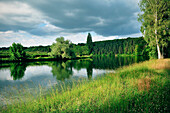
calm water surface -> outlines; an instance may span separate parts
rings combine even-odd
[[[16,63],[0,64],[0,105],[4,105],[7,101],[9,103],[8,98],[13,96],[14,99],[16,94],[18,94],[18,90],[23,89],[27,90],[31,92],[35,92],[39,90],[39,86],[40,87],[44,89],[47,90],[52,86],[60,86],[61,84],[65,84],[70,83],[74,81],[84,80],[90,80],[94,79],[99,76],[103,76],[105,73],[114,72],[115,69],[125,65],[127,65],[145,60],[141,57],[115,57],[117,58],[111,57],[94,57],[93,59],[79,60],[71,60],[64,62],[52,61],[30,62],[20,63]]]

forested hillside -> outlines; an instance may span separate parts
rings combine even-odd
[[[144,55],[145,52],[146,54],[147,45],[145,41],[144,41],[142,37],[138,38],[134,38],[120,39],[113,40],[103,41],[94,42],[93,49],[93,54],[101,55],[105,54],[103,55],[110,55],[125,54],[129,54]]]
[[[25,51],[34,52],[32,51],[37,51],[46,52],[50,52],[51,51],[50,46],[33,46],[29,47],[25,47]]]
[[[50,52],[51,50],[50,51],[50,46],[32,46],[28,47],[24,47],[24,50],[30,52],[38,51],[43,52]],[[8,51],[9,49],[9,47],[2,47],[1,49],[0,47],[0,51]]]

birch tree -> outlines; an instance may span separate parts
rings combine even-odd
[[[170,36],[169,38],[170,30],[169,32],[170,22],[169,17],[170,11],[169,13],[170,6],[169,8],[170,2],[169,0],[140,0],[140,1],[139,5],[142,12],[142,14],[139,14],[139,20],[142,24],[141,29],[142,34],[143,32],[144,38],[151,48],[155,46],[156,46],[157,49],[158,59],[160,59],[164,57],[164,47],[165,49],[168,45],[168,41],[170,41]]]

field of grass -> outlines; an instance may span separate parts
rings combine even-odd
[[[149,112],[153,113],[164,112],[169,112],[170,105],[170,101],[167,99],[170,99],[170,81],[169,77],[170,73],[170,59],[164,59],[162,60],[157,60],[145,61],[145,62],[124,67],[117,70],[116,69],[116,73],[108,73],[106,76],[90,81],[81,82],[77,85],[72,85],[72,87],[63,87],[63,91],[59,91],[55,88],[53,88],[44,96],[41,92],[37,94],[39,98],[34,98],[34,95],[27,94],[27,101],[22,101],[20,98],[20,101],[15,103],[11,105],[10,104],[3,108],[2,108],[0,112],[5,112],[3,113],[12,112],[102,112],[100,113],[107,112],[105,113],[113,112],[117,113],[118,112]]]

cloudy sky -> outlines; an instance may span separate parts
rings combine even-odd
[[[6,47],[10,46],[13,42],[20,43],[25,46],[50,45],[54,42],[57,37],[63,36],[67,39],[71,40],[74,43],[85,43],[88,32],[92,33],[92,40],[94,41],[105,40],[109,40],[127,37],[136,37],[141,36],[140,29],[140,24],[137,20],[137,15],[140,11],[138,4],[139,0],[0,0],[0,47]]]

